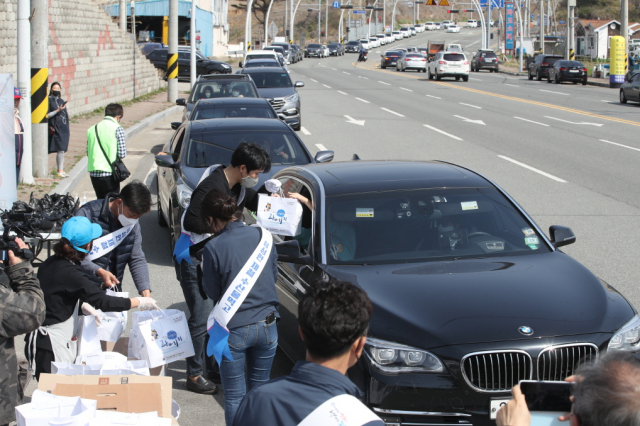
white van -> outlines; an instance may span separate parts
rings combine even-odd
[[[245,54],[244,61],[238,65],[242,68],[242,65],[249,60],[256,59],[271,59],[275,61],[279,62],[278,57],[278,52],[270,50],[251,50]]]
[[[478,23],[477,20],[473,19],[469,19],[466,23],[465,27],[472,28],[476,28],[478,27]]]

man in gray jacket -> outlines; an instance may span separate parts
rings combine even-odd
[[[8,256],[8,267],[0,272],[0,425],[7,425],[15,420],[15,407],[21,403],[23,396],[18,381],[18,368],[14,342],[14,337],[23,334],[29,333],[37,329],[44,322],[46,310],[43,293],[30,262],[19,258],[9,251]],[[21,249],[27,247],[21,240],[15,239]]]
[[[138,220],[141,216],[150,211],[151,201],[151,195],[148,188],[139,181],[133,181],[122,188],[120,194],[109,193],[104,200],[94,200],[83,205],[75,215],[80,216],[85,216],[93,223],[99,224],[103,229],[103,236],[94,241],[92,252],[82,262],[82,267],[93,280],[104,288],[112,288],[117,291],[122,291],[121,284],[126,266],[128,265],[135,285],[140,295],[144,297],[150,297],[151,293],[148,265],[142,247],[142,236]]]

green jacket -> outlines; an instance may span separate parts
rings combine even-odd
[[[101,122],[88,129],[87,136],[88,172],[99,171],[112,172],[111,164],[116,161],[117,155],[118,142],[116,136],[116,131],[120,126],[114,117],[106,116]],[[101,145],[108,157],[107,159],[97,142],[96,135],[96,127],[98,133]]]

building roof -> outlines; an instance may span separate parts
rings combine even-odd
[[[615,23],[619,22],[613,19],[607,20],[590,20],[580,19],[579,21],[581,25],[585,28],[589,25],[591,25],[596,30],[611,23],[612,22],[617,22]]]

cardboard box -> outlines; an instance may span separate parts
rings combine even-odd
[[[101,384],[92,385],[57,383],[53,385],[52,394],[60,396],[75,397],[79,396],[83,399],[96,400],[98,410],[114,411],[128,413],[135,413],[158,412],[159,416],[164,417],[162,412],[161,384],[157,383]]]
[[[42,373],[38,385],[38,389],[47,392],[51,392],[57,384],[82,385],[99,385],[103,386],[118,385],[145,384],[159,384],[160,388],[160,406],[150,411],[157,411],[160,417],[171,418],[172,390],[172,377],[155,377],[135,375],[115,376],[102,376],[98,375],[80,376],[72,376],[48,374]],[[139,394],[133,393],[134,398],[139,395],[144,397],[144,392]],[[143,412],[138,406],[134,411],[139,412]],[[83,394],[78,391],[74,396],[80,396]]]

